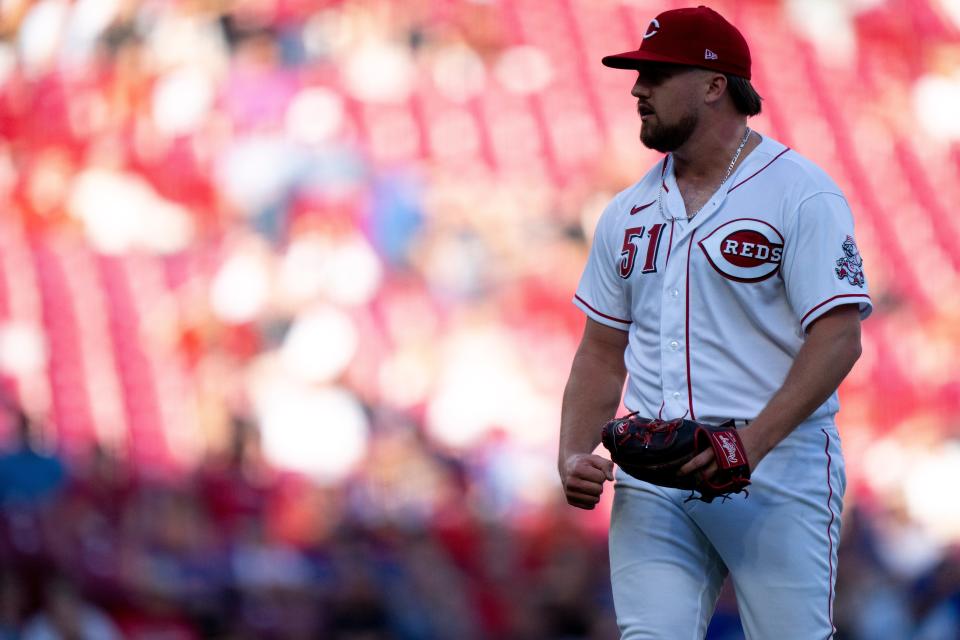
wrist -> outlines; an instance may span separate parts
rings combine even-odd
[[[770,429],[766,429],[762,424],[757,421],[739,430],[738,433],[744,445],[751,467],[755,467],[757,463],[761,460],[779,443],[780,439],[773,436]]]
[[[569,449],[571,450],[565,450],[561,452],[558,458],[558,467],[562,474],[571,458],[578,455],[582,455],[584,453],[581,451],[575,450]]]

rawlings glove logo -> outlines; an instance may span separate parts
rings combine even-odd
[[[728,464],[734,466],[742,464],[742,459],[738,445],[735,439],[729,433],[717,433],[716,438]]]

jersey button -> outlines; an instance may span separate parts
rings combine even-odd
[[[671,297],[676,298],[680,297],[679,296],[679,290],[675,288],[670,291],[670,293]]]
[[[678,392],[674,392],[673,395],[673,399],[675,400],[679,400],[681,396],[682,395]]]
[[[679,343],[675,340],[669,343],[670,348],[675,351],[679,348]]]

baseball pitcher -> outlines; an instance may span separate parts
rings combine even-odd
[[[622,639],[703,638],[724,579],[733,581],[747,638],[757,640],[830,638],[834,632],[832,614],[845,471],[834,417],[838,409],[837,388],[860,356],[860,323],[872,309],[847,200],[832,179],[812,162],[777,141],[748,127],[747,118],[760,112],[761,100],[751,85],[751,56],[743,34],[716,12],[704,6],[666,11],[651,21],[637,50],[603,58],[605,66],[636,72],[633,88],[643,145],[666,154],[641,180],[618,194],[602,213],[574,303],[588,316],[564,395],[558,466],[568,504],[593,509],[607,481],[616,479],[609,542],[614,603]],[[593,453],[602,440],[618,465]],[[626,382],[623,402],[632,415],[615,417]]]

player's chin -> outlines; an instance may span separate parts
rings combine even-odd
[[[641,124],[639,137],[643,145],[649,148],[657,151],[664,152],[665,147],[662,143],[656,127],[648,122],[641,123]]]

